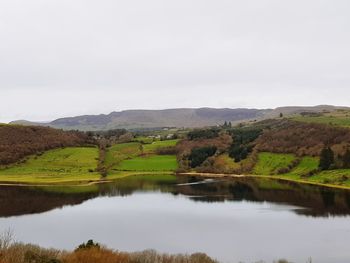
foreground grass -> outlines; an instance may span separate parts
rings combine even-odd
[[[3,182],[36,183],[57,183],[84,182],[93,180],[97,180],[101,177],[95,170],[97,166],[98,150],[97,148],[89,147],[67,147],[69,148],[51,150],[46,152],[40,156],[32,156],[25,163],[13,165],[8,168],[2,169],[0,171],[0,181]]]

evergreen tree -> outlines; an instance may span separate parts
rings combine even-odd
[[[322,170],[329,170],[334,162],[334,153],[330,147],[325,147],[322,151],[321,153],[320,160],[319,168]]]
[[[347,149],[347,150],[342,158],[343,164],[343,168],[347,169],[350,168],[350,149]]]
[[[208,157],[212,156],[216,153],[217,149],[216,147],[212,146],[205,146],[207,147],[196,148],[192,149],[191,153],[188,158],[189,159],[191,163],[191,167],[194,168],[201,165]]]

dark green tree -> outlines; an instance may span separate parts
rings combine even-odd
[[[210,139],[215,138],[219,136],[220,129],[218,128],[212,128],[208,129],[196,129],[192,131],[189,132],[187,136],[189,140],[204,139]]]
[[[92,240],[88,240],[87,243],[83,243],[77,247],[75,251],[77,251],[83,249],[98,248],[100,248],[100,244],[98,243],[96,243]]]
[[[235,128],[229,131],[229,132],[232,137],[233,141],[233,142],[228,151],[230,157],[234,159],[236,163],[242,160],[246,159],[251,152],[252,152],[254,145],[254,141],[261,135],[262,131],[261,129],[256,129],[248,128],[250,129],[240,128]]]
[[[350,168],[350,149],[347,149],[347,150],[343,156],[342,157],[343,164],[343,168],[348,169]]]
[[[320,156],[320,160],[319,167],[321,170],[329,170],[334,163],[334,153],[330,147],[325,147],[322,151]]]
[[[216,153],[217,149],[216,147],[212,146],[208,146],[206,147],[196,148],[192,149],[191,154],[190,154],[188,159],[190,160],[191,166],[193,168],[194,168],[202,164],[208,157],[212,156]]]

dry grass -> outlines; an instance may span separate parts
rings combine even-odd
[[[84,249],[78,250],[72,253],[68,253],[62,256],[61,261],[63,263],[97,263],[101,262],[106,263],[123,263],[130,262],[130,259],[128,254],[110,250],[109,249],[101,248],[92,248],[88,249]]]
[[[80,246],[74,252],[61,251],[53,249],[46,249],[35,245],[18,243],[14,242],[12,232],[8,231],[0,235],[0,263],[218,263],[218,261],[212,259],[205,254],[201,253],[197,253],[190,255],[179,254],[175,255],[159,253],[153,250],[148,250],[141,252],[129,253],[116,251],[102,247],[91,240],[91,246],[89,246],[89,242]],[[289,263],[285,260],[280,260],[273,263]]]
[[[105,248],[98,245],[89,247],[79,248],[72,252],[61,251],[53,249],[45,249],[35,245],[18,243],[14,242],[10,231],[8,231],[0,235],[0,263],[218,263],[204,254],[198,253],[190,255],[177,255],[161,254],[151,250],[134,253],[121,252]]]

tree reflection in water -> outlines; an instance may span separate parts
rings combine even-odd
[[[79,186],[22,187],[16,186],[0,186],[0,217],[5,217],[41,213],[68,205],[77,205],[87,200],[102,196],[126,196],[138,191],[158,191],[177,195],[181,194],[196,202],[250,201],[255,202],[268,202],[295,206],[300,208],[294,210],[296,214],[317,217],[342,216],[350,215],[350,191],[344,190],[265,179],[247,178],[228,178],[208,180],[199,177],[191,176],[157,175],[153,176],[132,176],[120,179],[112,183],[99,184],[85,187]]]

